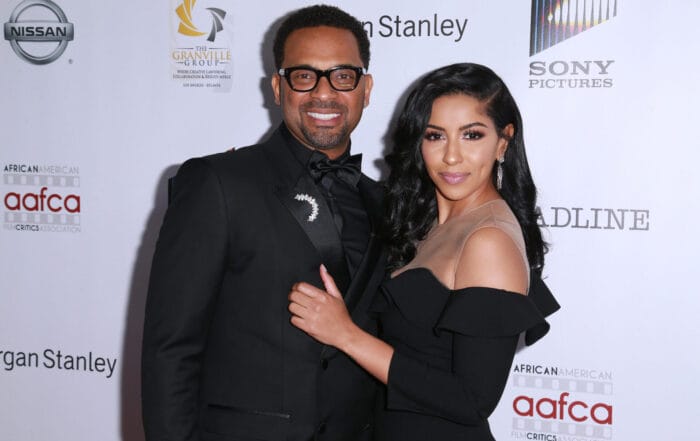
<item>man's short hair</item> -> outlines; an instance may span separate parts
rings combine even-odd
[[[369,68],[370,52],[370,45],[368,37],[360,21],[354,17],[340,9],[334,6],[324,5],[314,5],[297,10],[289,14],[281,24],[276,33],[273,45],[273,52],[277,69],[281,68],[284,56],[285,44],[290,34],[299,29],[322,26],[326,26],[348,30],[353,33],[357,42],[361,58],[365,68]]]

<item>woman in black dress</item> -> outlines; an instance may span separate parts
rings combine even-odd
[[[393,139],[394,151],[386,158],[391,170],[388,184],[386,233],[390,256],[391,274],[372,306],[382,324],[380,339],[366,333],[353,324],[331,277],[321,268],[325,292],[305,283],[295,284],[290,295],[291,322],[318,340],[346,353],[388,387],[377,419],[376,440],[493,440],[487,420],[501,397],[521,332],[525,332],[525,342],[530,345],[545,334],[549,327],[544,317],[559,307],[540,281],[546,247],[537,224],[536,191],[525,155],[520,112],[505,84],[492,70],[478,64],[462,63],[437,69],[421,79],[410,94],[400,116]]]

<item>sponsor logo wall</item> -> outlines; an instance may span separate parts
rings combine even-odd
[[[551,245],[543,275],[563,307],[550,321],[553,329],[541,343],[518,351],[502,401],[490,420],[497,440],[579,441],[684,439],[695,431],[697,382],[698,298],[694,293],[700,205],[693,193],[700,185],[694,104],[700,92],[691,75],[700,65],[690,54],[698,51],[700,6],[689,0],[664,8],[650,0],[553,0],[382,4],[363,0],[337,3],[360,19],[373,44],[370,71],[375,82],[371,103],[353,137],[353,151],[364,153],[363,169],[374,178],[385,177],[381,161],[390,124],[411,82],[433,68],[463,60],[488,64],[506,80],[522,110],[528,156],[540,192],[541,224]],[[301,1],[246,4],[230,0],[163,0],[154,3],[12,0],[1,3],[0,86],[0,189],[2,220],[0,251],[0,440],[64,439],[140,441],[139,358],[142,319],[150,260],[167,199],[167,180],[185,159],[254,143],[280,121],[270,91],[272,25],[287,11],[310,3]]]

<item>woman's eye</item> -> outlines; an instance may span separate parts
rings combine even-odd
[[[468,131],[464,133],[463,137],[466,139],[473,140],[477,140],[482,138],[483,134],[479,132],[475,131]]]
[[[434,141],[442,139],[442,134],[438,132],[426,132],[424,136],[424,139],[428,141]]]

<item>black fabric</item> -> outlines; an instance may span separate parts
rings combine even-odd
[[[530,297],[515,293],[489,288],[473,287],[455,291],[451,291],[442,315],[436,326],[436,330],[449,331],[476,337],[499,337],[516,336],[525,331],[530,345],[546,334],[549,329],[549,325]]]
[[[361,166],[362,154],[352,155],[348,155],[349,148],[345,153],[335,160],[332,160],[318,150],[314,151],[308,163],[309,172],[317,183],[322,181],[325,176],[332,174],[340,180],[355,188],[361,174],[360,170]]]
[[[497,405],[504,389],[515,352],[520,332],[537,332],[538,338],[546,333],[548,326],[532,297],[490,288],[470,288],[451,290],[444,286],[427,268],[415,268],[402,273],[382,284],[382,294],[375,299],[369,311],[378,314],[382,338],[395,348],[389,371],[388,385],[383,406],[379,409],[375,438],[380,441],[417,441],[427,439],[476,440],[493,441],[487,419]],[[552,294],[547,291],[536,295],[544,299]]]
[[[350,281],[350,277],[340,235],[334,222],[333,210],[323,192],[306,173],[302,173],[294,186],[278,186],[274,189],[274,193],[282,204],[286,207],[315,247],[321,257],[323,263],[334,277],[338,287],[345,293]]]
[[[334,277],[339,288],[345,295],[347,286],[341,282],[348,280],[354,276],[366,251],[370,233],[370,225],[366,209],[357,186],[360,179],[361,154],[350,155],[350,147],[337,159],[331,160],[321,151],[309,149],[303,145],[291,135],[286,126],[282,125],[281,131],[292,153],[300,163],[309,170],[309,174],[316,183],[319,190],[329,207],[338,232],[341,238],[342,249],[337,251],[343,255],[349,277],[344,275],[345,269],[327,267]]]
[[[530,278],[531,284],[528,296],[536,306],[543,316],[548,316],[560,309],[560,306],[547,286],[541,278],[531,273]],[[549,330],[548,325],[546,329],[538,328],[534,328],[525,333],[525,342],[528,346],[532,344],[544,335]],[[545,331],[541,335],[538,331]]]
[[[366,210],[362,200],[356,187],[351,187],[346,183],[342,181],[334,179],[333,185],[328,190],[327,194],[328,200],[332,201],[331,206],[331,210],[336,210],[335,216],[340,218],[341,227],[339,229],[344,252],[348,267],[351,277],[355,274],[362,258],[365,253],[370,233],[370,227]]]
[[[369,440],[372,432],[372,408],[378,383],[347,356],[318,342],[289,323],[288,296],[291,285],[302,280],[322,288],[318,267],[324,260],[324,241],[341,250],[341,242],[321,193],[303,165],[293,155],[280,129],[262,144],[188,161],[180,167],[157,243],[151,271],[144,324],[142,364],[142,407],[146,439],[188,441],[261,439],[295,441],[322,439],[349,441]],[[349,283],[347,304],[355,322],[369,333],[376,333],[376,326],[365,313],[384,275],[385,254],[376,236],[372,233],[358,273]],[[381,215],[381,186],[362,175],[357,187],[373,227]],[[318,219],[308,221],[310,205],[294,199],[301,192],[317,200],[319,207]]]

